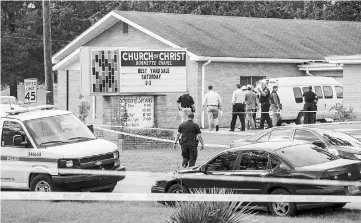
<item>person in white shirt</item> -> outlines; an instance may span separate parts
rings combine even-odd
[[[222,110],[222,101],[220,96],[217,92],[213,91],[213,87],[211,84],[208,88],[209,90],[210,91],[205,94],[203,102],[203,106],[202,110],[203,112],[203,108],[206,107],[208,114],[208,121],[209,131],[212,131],[215,125],[216,131],[220,130],[219,129],[219,121],[218,114],[219,116],[219,111]]]
[[[241,124],[241,131],[245,131],[245,94],[244,89],[246,89],[246,87],[244,85],[241,90],[241,86],[240,84],[236,84],[237,90],[233,92],[232,99],[231,103],[232,103],[233,108],[232,109],[232,114],[231,129],[228,131],[234,131],[236,123],[237,117],[239,117]]]

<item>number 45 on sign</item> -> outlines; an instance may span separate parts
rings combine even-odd
[[[36,78],[33,78],[29,79],[24,79],[25,97],[24,103],[36,103],[37,101],[37,80]]]

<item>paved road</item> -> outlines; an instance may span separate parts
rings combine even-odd
[[[140,177],[128,176],[125,180],[119,182],[114,192],[121,193],[150,193],[151,186],[155,181],[157,177]],[[234,139],[238,139],[254,133],[260,131],[260,130],[249,131],[243,132],[238,131],[234,132],[229,132],[229,129],[220,129],[220,132],[209,132],[205,129],[202,134],[207,144],[212,144],[229,145],[230,141]],[[361,122],[359,123],[330,125],[326,124],[317,126],[320,128],[332,129],[344,132],[354,136],[357,138],[361,138]],[[361,209],[361,203],[350,203],[345,207],[352,209]]]

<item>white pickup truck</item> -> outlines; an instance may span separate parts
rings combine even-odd
[[[96,138],[86,125],[78,119],[75,115],[68,111],[56,110],[50,105],[46,105],[29,108],[22,108],[8,111],[6,115],[2,115],[0,121],[1,147],[1,188],[18,189],[47,192],[56,191],[93,191],[112,192],[119,181],[125,178],[125,167],[120,164],[119,155],[119,151],[117,145],[108,141]],[[106,172],[113,171],[122,171],[117,174],[100,174],[102,171]],[[76,173],[77,170],[84,171],[93,171],[97,173]]]

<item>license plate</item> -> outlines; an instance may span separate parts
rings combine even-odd
[[[360,192],[360,191],[359,187],[353,186],[349,186],[348,189],[349,193],[352,194],[356,194]]]

